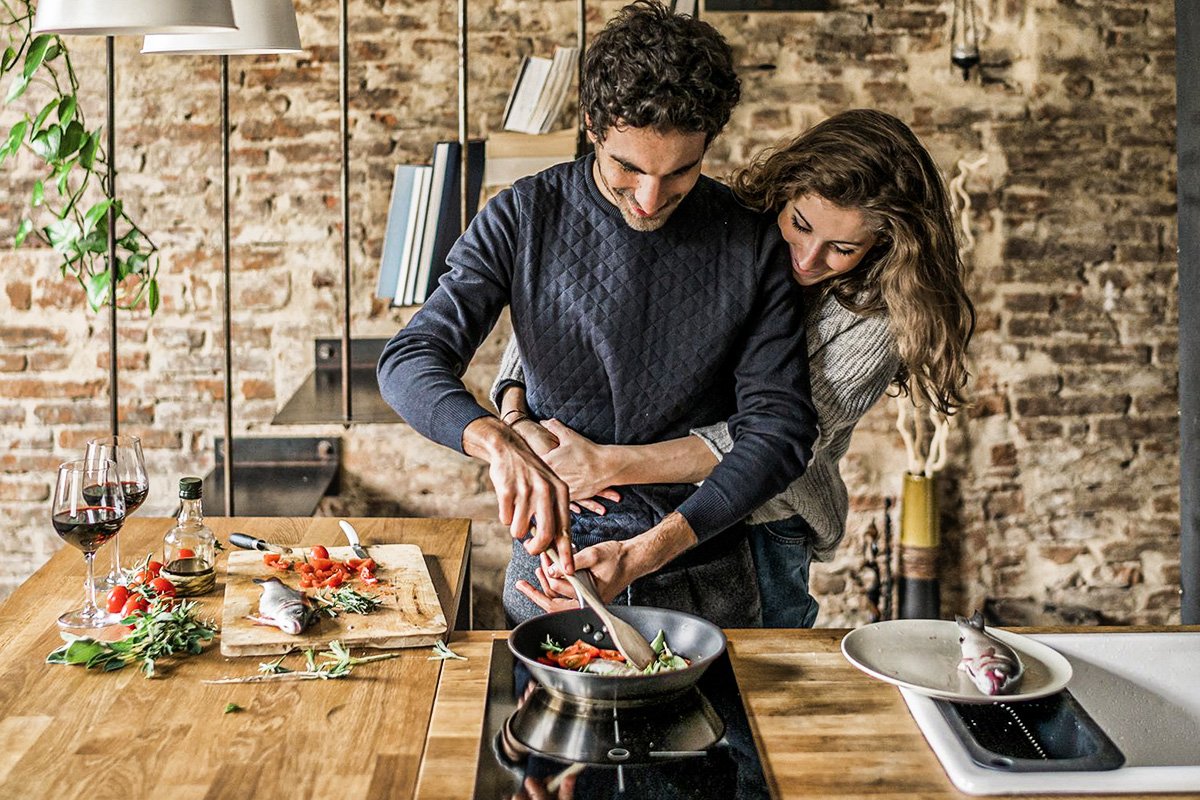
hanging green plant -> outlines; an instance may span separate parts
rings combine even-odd
[[[27,210],[22,214],[14,239],[14,248],[35,240],[51,247],[59,254],[62,274],[79,280],[92,310],[98,310],[109,302],[108,211],[112,207],[116,230],[117,306],[125,310],[145,305],[153,315],[159,304],[157,247],[127,214],[121,201],[114,197],[107,179],[107,155],[101,144],[102,127],[89,131],[78,101],[79,84],[64,43],[59,36],[32,33],[34,6],[27,0],[0,0],[4,15],[0,22],[7,37],[0,58],[0,85],[6,85],[3,104],[11,109],[24,97],[23,107],[29,107],[30,99],[44,93],[48,98],[33,117],[25,110],[0,141],[0,165],[25,148],[44,163],[47,172],[33,182]]]

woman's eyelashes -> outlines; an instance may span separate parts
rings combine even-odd
[[[812,233],[811,229],[800,220],[799,216],[793,215],[791,218],[791,223],[795,230],[801,234],[808,235]],[[847,257],[851,256],[856,252],[856,248],[847,248],[835,244],[831,244],[833,251],[840,256]]]

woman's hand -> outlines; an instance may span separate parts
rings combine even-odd
[[[542,424],[546,431],[557,440],[558,446],[542,455],[547,465],[568,485],[572,502],[597,514],[605,514],[605,507],[593,498],[602,498],[615,502],[620,502],[620,494],[612,488],[620,469],[623,451],[622,447],[599,445],[555,419],[547,419]]]
[[[617,541],[605,541],[578,551],[574,554],[575,570],[586,569],[590,570],[600,596],[605,603],[609,603],[637,578],[641,576],[632,563],[624,543]],[[558,569],[554,567],[547,556],[542,555],[537,574],[540,587],[535,587],[525,581],[518,581],[514,587],[546,612],[565,610],[579,607],[574,589]]]

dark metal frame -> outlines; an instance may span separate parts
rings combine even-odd
[[[1178,229],[1179,389],[1180,411],[1181,621],[1185,624],[1200,624],[1200,7],[1192,0],[1176,0],[1176,38],[1177,136],[1178,174],[1177,179]]]

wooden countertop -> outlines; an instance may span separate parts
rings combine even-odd
[[[61,644],[55,618],[81,604],[84,563],[79,551],[66,546],[0,606],[0,797],[47,798],[67,797],[180,800],[223,797],[410,797],[414,792],[441,665],[425,647],[404,651],[400,658],[362,666],[346,679],[249,685],[204,685],[200,680],[255,673],[262,658],[222,658],[215,640],[202,655],[171,661],[167,676],[147,681],[135,667],[108,674],[43,663],[47,654]],[[466,571],[470,526],[468,520],[351,519],[365,543],[409,543],[421,546],[448,622],[455,619]],[[233,530],[286,544],[342,543],[344,539],[333,518],[214,518],[206,521],[224,543]],[[120,537],[126,561],[152,550],[161,553],[161,537],[174,520],[131,517]],[[217,590],[200,599],[207,615],[219,618],[223,588],[219,569]],[[246,709],[238,713],[223,713],[231,701]],[[101,551],[96,565],[107,564],[107,552]],[[302,667],[302,656],[290,656],[293,666]]]
[[[742,690],[752,728],[765,754],[763,767],[776,798],[871,798],[877,800],[967,798],[953,786],[910,715],[898,689],[859,672],[842,657],[839,646],[845,630],[821,629],[806,631],[727,630],[732,663]],[[471,632],[451,642],[453,649],[469,660],[447,662],[443,669],[417,788],[417,797],[426,800],[471,797],[481,736],[491,643],[505,632]],[[1143,796],[1160,800],[1199,796],[1155,794]],[[1091,797],[1096,795],[1052,795],[1057,800]]]

